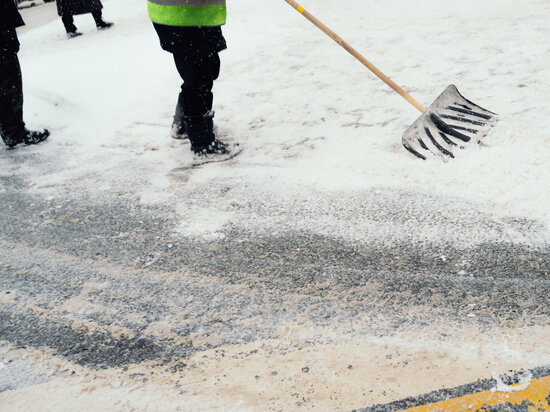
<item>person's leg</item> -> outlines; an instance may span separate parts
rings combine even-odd
[[[112,26],[114,24],[111,22],[105,22],[102,17],[102,11],[103,10],[99,9],[92,12],[92,15],[98,29],[106,29]]]
[[[183,81],[174,119],[174,124],[178,125],[184,124],[190,139],[193,146],[204,146],[210,144],[215,138],[213,131],[213,114],[212,110],[213,98],[212,89],[214,80],[218,78],[220,69],[220,62],[218,54],[215,53],[211,55],[197,55],[191,56],[174,54],[174,59],[179,73]]]
[[[10,147],[22,142],[24,131],[25,133],[25,124],[23,120],[23,96],[21,71],[19,61],[16,53],[6,52],[0,52],[0,134],[5,143]]]
[[[181,94],[185,103],[183,110],[184,116],[195,118],[204,116],[211,111],[213,103],[213,95],[212,90],[214,81],[218,78],[220,70],[220,61],[218,53],[210,55],[202,55],[188,56],[174,55],[177,69],[184,82],[181,87]]]
[[[188,137],[191,143],[191,149],[195,157],[195,161],[201,162],[221,161],[229,159],[239,153],[238,144],[229,145],[218,140],[215,136],[213,118],[215,114],[212,110],[213,98],[212,89],[214,80],[218,78],[220,70],[220,60],[218,54],[208,55],[185,56],[175,54],[174,58],[179,72],[184,82],[181,89],[176,110],[176,117],[183,113],[183,124]]]
[[[21,143],[30,144],[36,144],[46,139],[50,134],[48,130],[30,131],[25,128],[25,124],[23,120],[23,95],[21,71],[17,53],[13,52],[0,52],[0,135],[5,144],[11,148]]]
[[[61,19],[65,28],[67,35],[68,38],[73,38],[81,35],[82,33],[78,32],[76,27],[74,23],[74,19],[72,15],[68,13],[66,13],[61,16]]]
[[[67,33],[74,32],[78,31],[77,30],[76,26],[74,24],[74,19],[72,15],[70,14],[63,14],[61,17],[62,22]]]

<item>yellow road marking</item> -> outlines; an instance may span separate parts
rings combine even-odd
[[[448,400],[407,409],[406,412],[424,412],[443,411],[447,412],[464,411],[476,411],[480,409],[484,406],[495,406],[505,404],[520,405],[527,400],[530,404],[529,411],[550,411],[550,406],[546,399],[550,396],[550,375],[536,380],[532,380],[527,388],[523,390],[515,392],[498,392],[486,391]]]

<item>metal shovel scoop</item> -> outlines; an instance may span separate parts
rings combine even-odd
[[[454,157],[452,150],[456,148],[464,148],[464,144],[480,142],[497,120],[496,114],[483,108],[464,98],[454,85],[449,85],[445,90],[404,133],[402,143],[405,148],[414,155],[423,159],[430,153],[440,156]]]
[[[340,37],[293,0],[284,0],[356,58],[384,82],[423,114],[407,129],[402,138],[402,144],[410,153],[424,160],[429,156],[434,156],[442,159],[454,157],[453,150],[457,148],[464,148],[467,144],[480,142],[497,120],[497,114],[482,108],[462,96],[454,85],[448,86],[442,94],[426,109],[409,94],[378,69]]]

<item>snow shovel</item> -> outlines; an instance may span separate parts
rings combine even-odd
[[[462,96],[454,85],[449,85],[433,103],[426,109],[409,94],[378,69],[340,37],[293,0],[284,0],[346,50],[395,91],[423,114],[406,130],[402,138],[402,144],[408,151],[417,157],[426,160],[428,156],[433,156],[443,159],[454,158],[453,150],[457,148],[463,149],[467,143],[479,143],[497,121],[497,114],[480,107]]]

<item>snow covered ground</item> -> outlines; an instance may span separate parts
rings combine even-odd
[[[325,0],[303,4],[422,102],[429,105],[447,85],[453,83],[472,100],[500,114],[500,121],[483,146],[462,152],[458,158],[448,163],[420,162],[408,155],[399,144],[402,132],[417,118],[417,112],[284,2],[263,0],[255,2],[239,1],[229,5],[229,23],[224,29],[230,49],[222,54],[222,74],[215,86],[216,119],[222,139],[240,142],[245,151],[232,165],[216,165],[192,172],[187,183],[189,192],[212,190],[209,209],[200,204],[198,215],[210,222],[185,228],[185,234],[201,234],[230,223],[268,228],[306,224],[303,217],[314,219],[316,230],[343,235],[387,241],[393,231],[417,230],[417,240],[477,242],[488,238],[521,243],[522,237],[513,233],[503,235],[471,231],[461,237],[449,232],[418,230],[418,222],[401,222],[398,226],[371,224],[378,217],[369,213],[353,213],[348,224],[333,223],[335,202],[306,202],[312,193],[326,193],[326,198],[371,190],[405,192],[432,199],[428,207],[444,215],[447,207],[465,206],[472,213],[463,220],[475,219],[481,212],[504,219],[522,217],[535,219],[548,228],[550,223],[550,108],[550,56],[547,42],[549,5],[543,1],[530,1],[522,8],[515,1],[455,3],[434,1],[406,2],[353,1],[337,7]],[[141,1],[124,0],[106,3],[105,16],[117,23],[109,32],[96,32],[90,15],[77,17],[77,24],[86,35],[67,42],[58,20],[23,34],[21,58],[25,82],[27,121],[32,125],[50,127],[54,133],[48,144],[9,155],[19,157],[33,152],[45,158],[43,171],[22,167],[1,172],[25,174],[34,180],[35,190],[57,196],[65,189],[97,191],[98,200],[123,186],[139,192],[144,202],[164,202],[170,197],[180,204],[179,210],[190,210],[192,199],[177,195],[181,189],[169,175],[171,170],[190,163],[189,145],[168,139],[170,121],[180,81],[169,54],[161,50]],[[285,212],[285,222],[270,222],[258,211],[233,212],[219,196],[218,186],[225,180],[239,182],[230,201],[273,197],[279,208],[295,210],[296,221]],[[549,229],[532,234],[541,242],[549,240]],[[354,209],[347,201],[339,207]]]
[[[509,369],[549,364],[547,299],[536,294],[548,290],[547,260],[550,237],[550,96],[549,2],[542,0],[459,1],[303,0],[303,5],[427,107],[452,82],[467,98],[499,114],[501,119],[481,147],[468,148],[450,162],[418,161],[401,147],[401,136],[419,113],[282,0],[242,0],[229,2],[228,24],[223,29],[230,48],[222,53],[222,72],[214,88],[217,131],[222,140],[240,142],[243,153],[232,161],[184,171],[191,161],[188,143],[168,138],[180,81],[171,56],[160,48],[143,0],[105,0],[104,17],[116,24],[110,31],[96,31],[91,15],[75,17],[83,36],[67,41],[53,3],[22,11],[28,26],[20,30],[26,121],[30,127],[48,127],[53,135],[43,144],[11,151],[0,148],[0,196],[24,196],[55,211],[110,210],[117,218],[94,221],[92,213],[67,220],[95,222],[96,227],[58,233],[59,252],[85,258],[72,260],[34,251],[32,241],[11,233],[0,241],[17,242],[20,257],[5,253],[2,259],[47,273],[44,261],[64,274],[49,278],[42,291],[17,291],[18,305],[61,299],[54,314],[89,323],[89,313],[104,310],[110,317],[135,306],[88,306],[88,301],[117,291],[141,303],[149,302],[146,291],[116,277],[129,261],[152,271],[143,282],[158,278],[188,282],[180,272],[194,267],[192,250],[184,268],[169,264],[178,243],[202,245],[215,257],[258,239],[283,239],[271,245],[284,251],[284,241],[303,234],[318,257],[303,267],[323,262],[322,280],[335,289],[313,299],[298,269],[287,273],[296,283],[281,279],[288,291],[277,290],[278,274],[241,265],[239,277],[206,296],[217,296],[193,304],[215,305],[222,317],[224,305],[238,305],[239,326],[219,334],[231,356],[221,360],[214,346],[206,345],[208,360],[194,360],[197,369],[180,378],[189,390],[188,405],[199,405],[260,408],[265,398],[253,392],[263,390],[274,398],[273,408],[298,406],[288,392],[309,384],[316,392],[306,407],[360,407],[462,383]],[[434,281],[413,293],[433,298],[435,309],[420,298],[411,314],[394,308],[396,317],[421,324],[425,312],[439,320],[422,324],[434,333],[432,337],[413,329],[399,356],[390,350],[404,337],[376,335],[394,320],[391,316],[375,318],[376,308],[354,325],[346,316],[316,318],[319,307],[336,311],[341,298],[353,309],[355,291],[363,286],[333,274],[350,256],[338,255],[338,244],[348,242],[367,259],[383,250],[393,258],[364,266],[378,281],[362,299],[386,306],[386,294],[401,288],[385,288],[381,271],[419,281],[425,268],[414,252],[433,263]],[[453,287],[438,289],[446,276],[467,285],[472,274],[473,294],[450,300],[464,304],[463,318],[476,323],[474,309],[484,299],[507,302],[506,290],[521,296],[518,332],[491,328],[493,324],[461,326],[439,318]],[[46,364],[66,379],[74,368],[79,380],[71,385],[84,409],[95,399],[82,394],[94,379],[112,386],[100,388],[108,405],[116,398],[131,406],[173,405],[180,401],[170,382],[145,397],[115,385],[114,375],[97,375],[48,359]],[[113,243],[143,235],[141,249],[128,243],[105,258],[117,262],[111,272],[105,267],[71,291],[60,279],[75,270],[75,278],[100,265],[86,249],[103,237],[102,224]],[[287,382],[264,386],[243,380],[261,368],[284,375],[305,359],[327,373],[313,382],[291,376]],[[285,313],[257,315],[246,299],[256,302],[231,282],[249,285],[254,292],[270,290],[265,306],[276,309],[279,292],[296,306]],[[141,324],[140,332],[181,343],[172,333],[180,319],[173,315],[152,325],[126,320],[104,326],[114,335],[113,328]],[[255,343],[246,330],[247,314],[259,325],[261,338],[298,342],[308,356]],[[27,222],[35,239],[51,239],[50,226],[64,217],[46,215]],[[128,231],[124,219],[140,207],[154,211],[152,223],[136,217],[134,229]],[[402,375],[412,377],[431,368],[422,384],[414,379],[394,385],[396,369],[410,364]],[[377,362],[370,372],[381,379],[364,391],[360,369]],[[230,371],[225,393],[212,393],[218,370]],[[540,252],[528,273],[513,258]],[[44,393],[58,394],[68,389],[52,381],[41,387]],[[16,385],[21,403],[25,408],[33,390]],[[511,309],[487,303],[499,321]],[[136,361],[129,372],[142,373],[148,367]],[[453,337],[450,343],[437,341],[440,330]],[[347,369],[346,353],[354,354],[354,369]],[[26,359],[45,355],[15,356],[27,371]],[[362,260],[348,269],[359,276]],[[217,289],[204,280],[197,281],[205,290]],[[1,305],[16,305],[6,293]],[[490,278],[503,276],[492,291]],[[464,367],[454,375],[447,372],[458,364]],[[327,247],[312,241],[331,238]],[[317,336],[331,336],[325,347]],[[330,400],[324,385],[334,386]],[[201,387],[202,372],[211,379]],[[266,251],[257,254],[263,259],[271,259]],[[361,343],[370,343],[368,357]],[[20,217],[15,206],[9,217]],[[304,246],[297,240],[292,253]],[[338,369],[338,379],[328,372]]]

